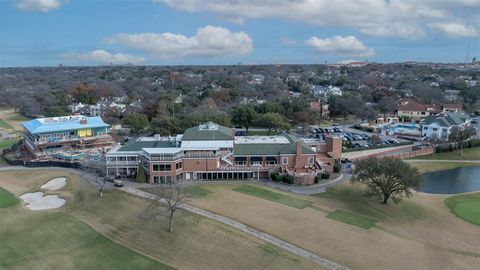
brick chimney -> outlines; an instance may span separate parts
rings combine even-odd
[[[302,155],[302,143],[300,142],[296,142],[296,155],[298,156]]]
[[[81,125],[86,125],[87,123],[87,119],[85,118],[83,119],[81,119],[80,122]]]

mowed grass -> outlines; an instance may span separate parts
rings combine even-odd
[[[377,222],[377,220],[359,215],[351,213],[341,210],[337,210],[327,215],[327,219],[328,218],[335,220],[352,225],[365,229],[369,229],[375,226]]]
[[[212,193],[212,192],[197,185],[193,185],[195,186],[189,186],[183,189],[183,191],[187,196],[200,197],[204,197]],[[158,188],[141,188],[141,190],[157,195],[161,195],[161,189],[160,187]]]
[[[412,159],[422,159],[443,160],[480,160],[480,147],[477,147],[473,148],[469,148],[463,149],[463,153],[464,154],[460,155],[460,150],[457,150],[450,152],[435,153],[435,155],[429,154],[431,155],[419,156],[417,157]]]
[[[104,196],[100,198],[98,192],[77,175],[53,169],[43,170],[8,172],[0,172],[0,185],[16,195],[38,190],[41,185],[53,178],[64,175],[70,179],[67,185],[59,191],[59,195],[67,199],[66,205],[56,210],[44,211],[31,211],[19,205],[0,210],[0,268],[15,269],[170,269],[169,266],[179,269],[317,269],[319,265],[289,253],[230,227],[202,217],[181,210],[176,213],[173,234],[166,231],[166,219],[162,216],[155,219],[144,214],[144,210],[150,203],[143,199],[115,190],[104,191]]]
[[[0,188],[0,208],[7,208],[16,205],[19,201],[13,194],[6,190],[1,187]]]
[[[192,198],[190,204],[236,220],[277,237],[353,269],[391,269],[395,270],[412,269],[474,269],[478,264],[480,242],[471,236],[478,234],[478,227],[454,217],[443,203],[444,198],[437,196],[430,196],[415,193],[412,199],[406,199],[398,204],[390,203],[384,206],[378,198],[364,196],[364,185],[347,183],[327,189],[326,193],[312,196],[306,196],[284,192],[263,185],[247,184],[260,189],[312,202],[311,206],[301,209],[248,194],[234,190],[245,184],[218,184],[201,185],[208,190],[213,194],[202,198]],[[258,247],[270,254],[268,247]]]
[[[19,215],[14,212],[2,213],[2,229],[0,233],[2,240],[0,244],[0,268],[11,269],[110,269],[175,269],[162,263],[142,255],[113,241],[97,232],[85,223],[70,215],[47,213],[37,213],[30,215]]]
[[[0,149],[8,148],[9,147],[16,143],[19,140],[15,139],[11,139],[9,140],[1,140],[0,143]]]
[[[447,207],[458,217],[469,222],[474,224],[480,226],[480,193],[468,193],[470,194],[457,195],[447,198],[444,202]]]
[[[271,201],[277,203],[300,209],[307,207],[312,205],[312,202],[275,192],[249,185],[242,185],[233,189],[233,190],[242,193],[253,196]]]
[[[420,173],[425,173],[439,171],[452,169],[461,167],[465,167],[480,166],[480,159],[478,163],[464,162],[434,162],[436,161],[428,162],[416,162],[412,160],[411,159],[408,163],[418,169]]]
[[[364,186],[357,184],[356,185],[348,184],[327,188],[327,192],[313,195],[320,198],[327,199],[332,202],[336,202],[341,208],[354,214],[375,220],[382,221],[388,223],[406,223],[420,218],[424,218],[429,216],[428,210],[420,205],[414,203],[407,199],[398,204],[390,202],[386,205],[381,203],[379,199],[375,197],[369,197],[365,196]]]
[[[9,124],[9,123],[4,120],[0,118],[0,128],[9,129],[14,129],[14,127]]]

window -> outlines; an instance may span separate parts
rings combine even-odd
[[[127,156],[127,161],[135,161],[138,159],[134,156],[129,156],[128,158]]]
[[[313,165],[314,163],[314,157],[309,157],[308,159],[308,163],[309,165]]]
[[[443,128],[442,131],[443,132],[447,132],[447,128]]]
[[[262,162],[260,161],[251,161],[251,165],[254,166],[261,166],[262,164]]]
[[[282,160],[282,165],[288,165],[288,157],[283,157]]]
[[[246,161],[235,161],[235,165],[240,166],[245,166],[246,165]]]
[[[436,131],[438,130],[438,128],[434,128],[431,130]]]
[[[117,156],[117,161],[126,161],[126,157],[124,156],[119,156],[118,158]]]
[[[171,165],[169,164],[153,164],[153,171],[171,171]]]
[[[424,126],[426,127],[423,127],[424,130],[428,130],[428,127]]]
[[[181,169],[183,165],[182,162],[179,162],[175,164],[176,168],[176,170]]]

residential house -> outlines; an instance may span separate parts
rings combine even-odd
[[[397,109],[397,115],[400,117],[406,117],[416,121],[420,120],[428,116],[437,114],[440,110],[435,106],[431,105],[423,104],[414,100],[407,100],[402,102],[400,106]]]
[[[421,130],[423,139],[428,139],[434,136],[441,140],[446,141],[451,131],[454,126],[465,127],[469,124],[468,116],[464,114],[447,112],[441,115],[433,116],[426,117],[421,123]]]
[[[463,113],[463,104],[461,103],[444,103],[442,107],[444,113],[447,112],[459,113]]]

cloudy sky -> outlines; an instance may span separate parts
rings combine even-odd
[[[226,64],[333,63],[355,60],[361,61],[392,62],[410,61],[457,62],[469,61],[475,56],[480,59],[480,0],[212,0],[0,0],[0,66],[55,66],[59,64],[72,65],[136,64],[159,65],[186,64]]]

